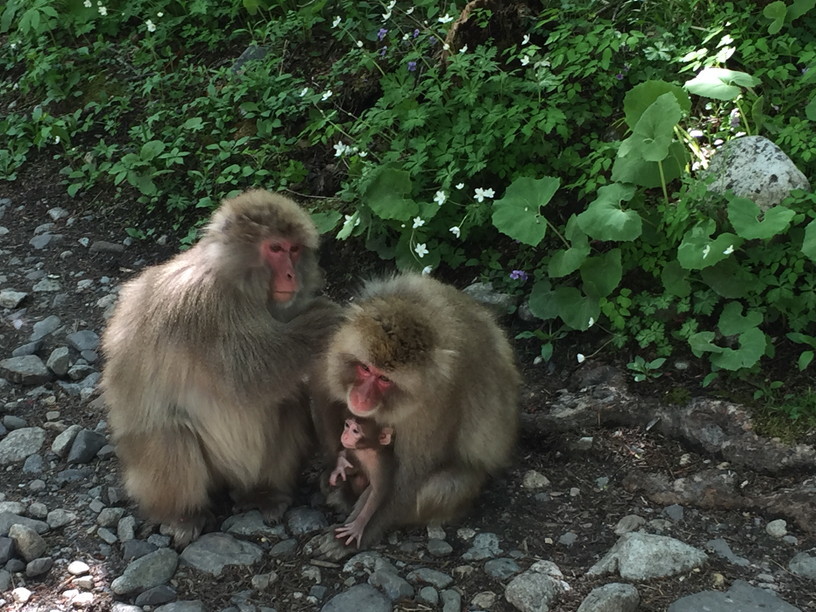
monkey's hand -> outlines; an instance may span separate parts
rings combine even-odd
[[[348,546],[356,540],[358,550],[360,547],[365,524],[358,520],[353,521],[335,529],[335,538],[340,539],[347,538],[344,545]]]
[[[352,463],[348,461],[342,454],[338,459],[336,468],[331,473],[329,479],[329,483],[332,487],[337,486],[339,477],[344,481],[347,481],[347,470],[353,467]]]
[[[339,561],[355,553],[355,549],[346,545],[335,537],[334,529],[343,527],[341,526],[334,526],[327,532],[322,533],[311,540],[307,548],[312,555],[333,561]]]

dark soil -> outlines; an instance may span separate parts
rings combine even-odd
[[[816,586],[785,571],[794,553],[816,546],[815,533],[788,527],[800,541],[796,547],[768,535],[764,526],[775,517],[737,510],[699,509],[686,504],[682,520],[672,522],[664,513],[664,506],[627,491],[621,481],[634,470],[645,469],[675,478],[718,464],[721,458],[705,455],[645,428],[598,427],[563,433],[523,432],[512,469],[490,484],[469,515],[445,529],[454,554],[440,560],[428,556],[421,545],[427,537],[423,529],[400,532],[398,545],[386,544],[382,552],[393,559],[435,567],[456,577],[465,605],[478,593],[491,590],[499,595],[493,610],[512,610],[503,598],[503,585],[485,578],[484,572],[462,573],[456,570],[468,545],[455,536],[459,526],[497,533],[505,551],[523,551],[519,564],[525,569],[536,559],[550,559],[558,565],[572,588],[554,609],[573,612],[590,590],[615,578],[589,579],[583,574],[618,541],[613,528],[621,518],[632,513],[650,519],[665,519],[662,532],[704,550],[709,539],[724,538],[735,553],[750,560],[751,564],[741,568],[713,554],[702,571],[636,585],[641,595],[641,610],[662,610],[683,595],[711,589],[726,590],[737,578],[762,585],[760,574],[773,574],[782,598],[803,610],[816,610]],[[109,277],[117,284],[142,267],[168,258],[178,247],[172,231],[166,245],[136,242],[121,255],[91,254],[76,242],[81,237],[120,243],[125,237],[124,228],[144,220],[135,201],[117,200],[112,191],[72,200],[58,183],[53,162],[44,161],[42,166],[31,165],[17,182],[3,185],[0,194],[13,200],[3,222],[11,231],[2,244],[23,260],[31,254],[28,244],[35,227],[47,221],[47,210],[58,205],[71,211],[77,223],[58,229],[64,236],[62,247],[42,253],[49,274],[58,274],[67,288],[83,278]],[[294,593],[308,593],[312,583],[301,575],[301,568],[311,562],[302,551],[282,561],[267,559],[265,567],[230,571],[216,579],[183,569],[177,575],[179,599],[201,599],[215,610],[228,605],[233,594],[247,588],[253,574],[274,570],[280,578],[267,594],[279,610],[315,609]],[[545,411],[558,390],[573,385],[578,347],[560,345],[558,351],[571,358],[533,367],[530,345],[517,345],[525,382],[522,409],[526,414]],[[388,269],[352,244],[328,244],[324,258],[331,296],[344,300],[367,271]],[[102,310],[82,294],[69,292],[69,302],[53,309],[66,323],[102,330]],[[99,554],[96,535],[57,532],[46,537],[54,552],[67,545],[80,557]],[[67,396],[59,397],[63,421],[93,427],[104,415]],[[59,608],[61,591],[68,587],[48,578],[28,583],[43,605],[50,600]],[[9,342],[3,353],[23,343],[30,332],[30,324],[51,312],[27,311],[25,326],[20,332],[2,331]],[[754,486],[770,493],[787,485],[786,477],[761,476],[741,467]],[[550,478],[553,486],[542,493],[521,487],[526,471],[535,469]],[[17,470],[0,472],[0,490],[11,493],[29,479]],[[72,482],[50,499],[41,499],[49,507],[60,507],[82,487]],[[342,584],[348,576],[340,573],[341,566],[321,565],[324,585]],[[107,577],[97,576],[107,584],[125,565],[116,555],[106,560]],[[45,417],[32,406],[31,414],[14,411],[31,425],[42,425]],[[313,479],[305,479],[301,502],[307,503],[315,488]],[[577,439],[592,436],[591,449],[577,450]],[[570,531],[578,537],[572,545],[559,544],[559,538]],[[396,607],[402,610],[427,610],[419,604],[407,602]],[[101,471],[116,470],[116,460],[94,465]],[[75,255],[62,261],[58,253],[68,247]],[[660,399],[667,387],[646,388]],[[111,601],[101,601],[96,609],[107,610]],[[698,381],[688,380],[690,389],[698,390]],[[508,320],[510,328],[520,323]]]

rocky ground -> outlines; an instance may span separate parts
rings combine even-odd
[[[118,467],[95,386],[101,369],[96,343],[119,284],[140,268],[170,256],[173,245],[130,243],[119,219],[81,209],[41,181],[8,190],[10,197],[0,197],[0,522],[0,607],[5,610],[236,611],[269,610],[442,610],[673,611],[816,610],[816,452],[811,444],[792,447],[754,436],[748,415],[738,406],[700,398],[679,406],[633,395],[626,376],[588,360],[579,367],[532,366],[525,355],[524,430],[512,470],[489,486],[471,513],[453,526],[392,532],[385,544],[335,564],[311,555],[312,541],[337,519],[320,502],[313,468],[304,475],[300,496],[281,525],[265,526],[256,513],[222,517],[220,531],[205,535],[178,555],[157,528],[143,523],[120,489]]]

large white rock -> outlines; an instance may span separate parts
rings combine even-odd
[[[708,172],[717,178],[708,186],[711,191],[722,194],[729,190],[738,196],[751,199],[764,211],[778,204],[795,189],[811,190],[809,181],[786,154],[773,142],[762,136],[746,136],[729,141],[712,157]]]

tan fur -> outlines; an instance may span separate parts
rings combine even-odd
[[[414,523],[424,524],[448,520],[465,509],[477,494],[487,478],[507,466],[516,440],[519,418],[517,405],[520,380],[511,346],[491,314],[468,296],[433,279],[410,274],[368,284],[331,341],[315,381],[315,416],[322,442],[331,457],[336,451],[350,388],[354,380],[354,364],[361,363],[381,369],[395,384],[380,407],[370,417],[381,426],[393,426],[396,472],[389,496],[371,519],[362,540],[363,547],[376,542],[389,527]],[[342,545],[328,539],[321,552],[329,556],[343,556]]]
[[[317,233],[307,213],[285,197],[257,189],[221,203],[199,244],[161,265],[149,268],[123,286],[116,309],[103,336],[102,346],[107,361],[102,381],[113,437],[123,464],[125,487],[150,519],[171,524],[179,546],[198,534],[207,515],[211,492],[227,486],[238,499],[263,489],[269,495],[272,519],[290,497],[300,465],[310,446],[312,431],[302,379],[339,316],[336,305],[314,296],[322,280],[316,262]],[[290,304],[280,305],[268,301],[271,273],[259,252],[260,241],[272,237],[284,237],[305,247],[295,267],[302,288]]]

